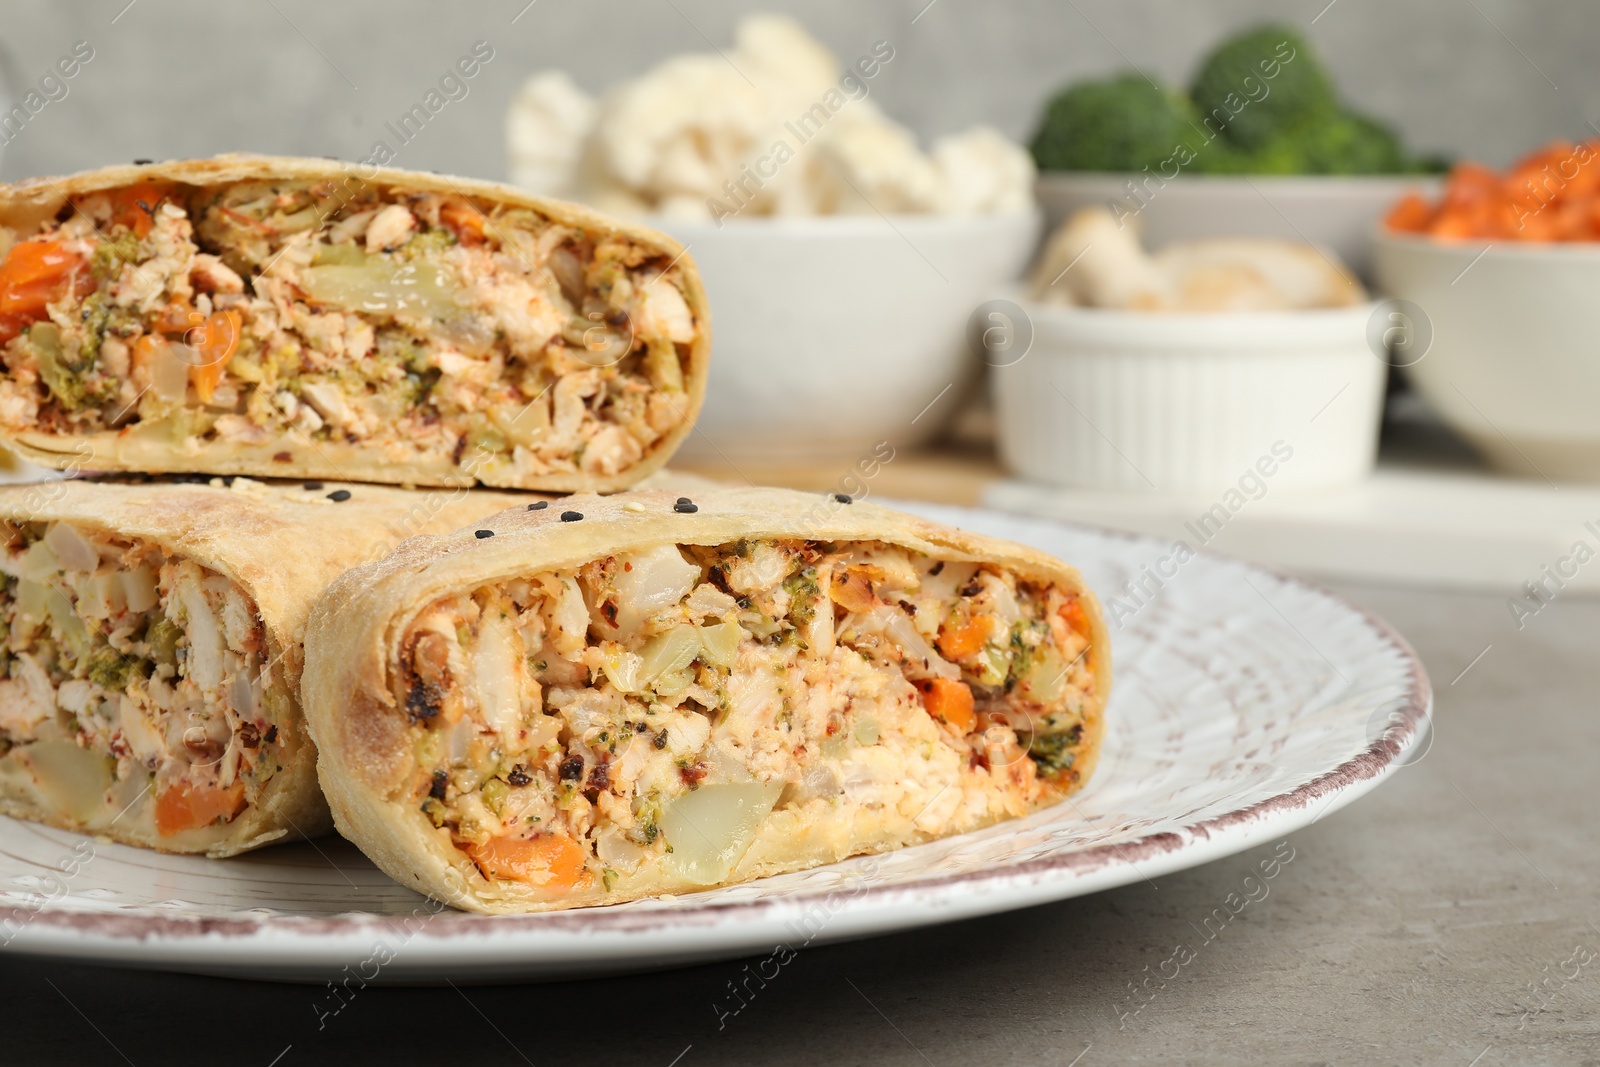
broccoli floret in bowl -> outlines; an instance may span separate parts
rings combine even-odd
[[[1291,125],[1252,149],[1242,149],[1220,137],[1199,151],[1193,169],[1198,173],[1217,174],[1293,175],[1370,175],[1407,173],[1416,169],[1407,159],[1394,132],[1384,124],[1360,114],[1346,112],[1311,117]]]
[[[1293,130],[1287,135],[1301,145],[1306,173],[1329,174],[1392,174],[1406,172],[1408,164],[1398,138],[1390,127],[1374,119],[1355,113],[1342,113],[1329,119],[1311,122],[1304,130]]]
[[[1202,64],[1189,98],[1177,90],[1155,86],[1138,74],[1071,86],[1052,98],[1031,147],[1040,171],[1149,172],[1167,180],[1182,172],[1216,175],[1383,175],[1438,172],[1442,161],[1411,159],[1389,126],[1341,106],[1329,76],[1303,39],[1292,30],[1271,25],[1251,30],[1220,45]]]
[[[1176,155],[1186,156],[1191,143],[1199,140],[1193,105],[1180,93],[1156,87],[1139,75],[1128,75],[1111,80],[1075,85],[1057,94],[1050,102],[1030,147],[1041,170],[1106,171],[1139,171],[1147,166],[1158,168]]]
[[[1339,109],[1333,83],[1306,43],[1293,31],[1282,27],[1268,26],[1240,35],[1222,44],[1203,62],[1190,94],[1209,132],[1220,132],[1241,149],[1256,150],[1294,125],[1336,115]]]

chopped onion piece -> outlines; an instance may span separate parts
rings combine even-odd
[[[87,821],[105,808],[105,794],[112,784],[112,760],[107,756],[95,753],[67,740],[44,740],[28,746],[23,750],[24,759],[31,765],[41,790],[52,803],[78,821]]]
[[[782,782],[772,783],[731,783],[707,785],[674,799],[665,809],[660,823],[665,839],[672,849],[666,858],[667,868],[688,884],[707,886],[725,881],[743,857],[783,789]]]
[[[617,690],[624,693],[635,693],[642,689],[640,678],[642,660],[640,656],[622,649],[620,645],[611,642],[602,649],[601,656],[602,671]]]
[[[186,400],[189,378],[190,364],[181,358],[170,343],[158,340],[153,349],[150,369],[151,375],[151,392],[158,400],[173,404],[181,404]]]
[[[865,746],[876,745],[881,735],[879,722],[872,715],[863,715],[858,719],[854,733],[858,742]]]
[[[40,582],[24,578],[19,580],[16,593],[16,613],[19,619],[26,619],[37,625],[43,625],[48,613],[50,587]]]
[[[47,529],[43,541],[48,544],[65,567],[72,570],[93,571],[100,565],[99,552],[73,526],[62,522],[55,522]]]
[[[704,656],[707,661],[719,667],[732,668],[736,662],[738,649],[743,633],[740,626],[732,621],[700,627],[699,634]]]
[[[596,851],[600,860],[607,866],[626,873],[632,873],[646,857],[650,855],[650,850],[628,839],[622,831],[614,826],[606,826],[595,832]]]
[[[47,613],[56,630],[56,637],[70,649],[76,657],[82,658],[90,651],[91,639],[84,621],[78,616],[66,594],[54,587],[48,587],[46,594]]]
[[[43,581],[62,571],[62,563],[51,545],[45,539],[34,543],[22,556],[20,567],[21,578],[29,580]]]
[[[374,255],[364,264],[332,264],[307,267],[301,273],[299,285],[313,303],[377,315],[404,314],[420,318],[443,319],[462,311],[455,299],[457,288],[448,271],[442,265],[424,262],[396,263]]]
[[[693,626],[681,626],[651,639],[643,648],[639,679],[642,684],[648,685],[662,676],[685,668],[695,660],[701,651],[701,639]]]

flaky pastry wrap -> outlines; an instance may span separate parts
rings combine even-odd
[[[327,832],[331,819],[316,782],[315,755],[300,713],[301,635],[312,602],[345,568],[379,557],[409,535],[449,529],[530,496],[463,489],[412,493],[390,487],[333,483],[277,484],[219,479],[207,484],[60,481],[0,488],[0,813],[166,851],[230,855],[268,843]]]
[[[781,490],[715,490],[572,497],[508,511],[446,536],[418,538],[337,580],[311,614],[302,695],[335,825],[395,880],[461,908],[490,912],[534,911],[613,902],[736,882],[921,842],[1025,814],[1082,786],[1096,762],[1112,665],[1099,605],[1073,568],[1030,548],[959,531],[868,503]]]
[[[693,262],[678,243],[654,230],[490,182],[319,160],[235,155],[148,165],[126,165],[0,187],[0,439],[28,459],[59,469],[89,451],[88,470],[333,478],[415,485],[485,485],[524,489],[607,492],[634,485],[662,466],[692,426],[704,396],[710,336],[704,293]]]

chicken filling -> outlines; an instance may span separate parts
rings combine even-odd
[[[692,887],[726,881],[767,817],[790,810],[807,819],[831,808],[939,835],[1018,815],[1077,784],[1095,678],[1085,609],[1076,595],[986,564],[938,560],[881,543],[763,540],[718,547],[668,546],[592,562],[574,573],[547,573],[491,585],[432,604],[407,629],[393,681],[414,729],[413,801],[491,879],[525,882],[551,898],[600,896],[656,858],[669,875]]]
[[[93,830],[141,831],[186,844],[223,834],[280,766],[282,746],[277,725],[291,709],[273,706],[285,699],[255,606],[235,582],[149,544],[88,527],[57,522],[14,526],[0,556],[0,795],[43,804],[72,824]]]
[[[576,231],[526,210],[480,205],[465,197],[419,194],[331,180],[320,183],[250,182],[207,188],[150,184],[78,198],[35,235],[0,228],[0,423],[12,430],[71,435],[118,429],[174,440],[308,448],[319,442],[359,444],[393,458],[448,456],[470,472],[485,462],[530,475],[579,471],[607,476],[629,468],[688,414],[684,378],[690,345],[700,333],[671,262],[624,238]]]

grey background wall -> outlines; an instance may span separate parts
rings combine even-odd
[[[3,0],[0,33],[14,87],[31,85],[80,38],[92,43],[95,58],[0,153],[0,178],[53,173],[138,157],[164,158],[239,149],[362,158],[387,122],[399,118],[477,40],[489,41],[496,53],[463,100],[449,104],[405,150],[399,165],[502,178],[502,115],[517,86],[532,71],[558,65],[595,90],[676,52],[726,45],[741,13],[764,8],[794,13],[840,55],[855,56],[880,38],[893,42],[898,54],[873,89],[887,110],[926,137],[987,120],[1018,138],[1028,135],[1045,94],[1065,80],[1139,66],[1158,79],[1184,81],[1203,51],[1227,32],[1272,18],[1301,26],[1334,70],[1351,102],[1397,123],[1417,150],[1459,153],[1499,164],[1549,138],[1583,136],[1600,117],[1599,5],[1551,0],[1308,0],[1274,4],[1263,0],[934,0],[774,0],[758,5],[716,0],[492,0],[479,2],[308,0]]]

